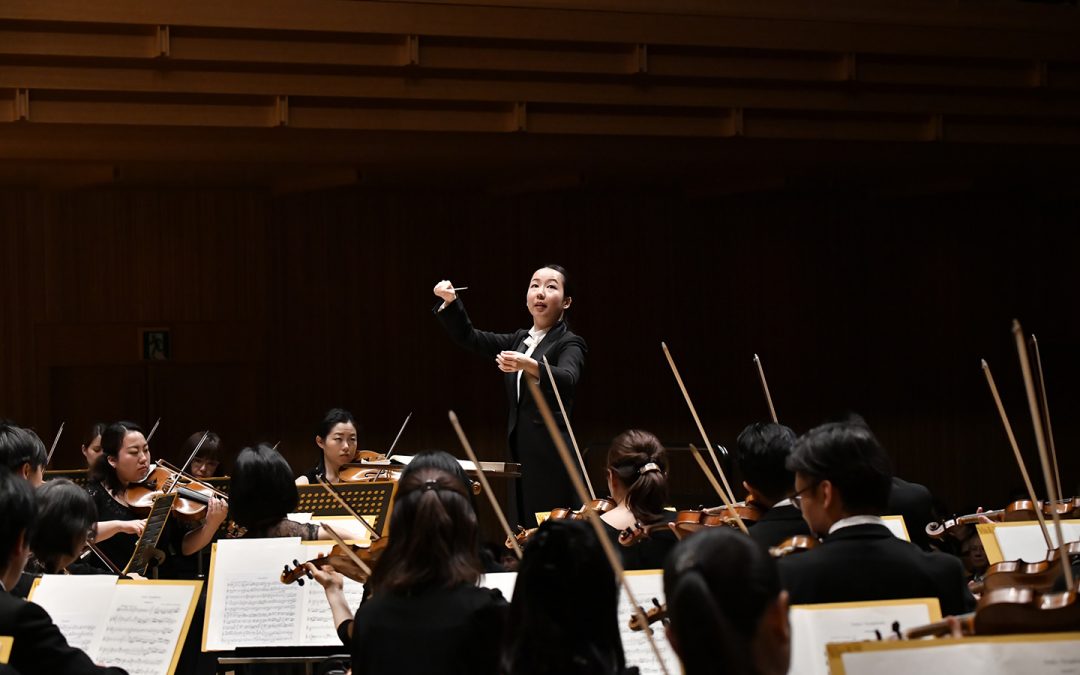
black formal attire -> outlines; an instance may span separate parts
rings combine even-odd
[[[509,404],[508,423],[508,441],[512,460],[522,464],[522,474],[513,504],[517,507],[517,521],[532,527],[535,512],[546,512],[558,507],[573,508],[580,501],[545,425],[526,381],[527,374],[521,373],[520,398],[518,394],[518,372],[504,374],[504,385]],[[540,364],[539,386],[555,418],[567,447],[572,447],[543,359],[546,355],[568,415],[572,412],[576,386],[583,371],[587,349],[585,341],[569,330],[561,320],[548,331],[530,356]],[[473,327],[460,298],[442,308],[435,307],[435,315],[455,343],[475,353],[493,359],[501,351],[527,352],[525,340],[529,335],[529,330],[521,329],[511,333],[495,333],[477,330]]]
[[[653,532],[648,536],[632,546],[623,546],[618,540],[619,530],[603,520],[606,532],[620,555],[624,569],[629,570],[644,570],[661,569],[668,554],[678,542],[677,536],[667,527]],[[674,521],[676,517],[675,513],[665,511],[658,522],[666,524]]]
[[[373,675],[411,673],[430,675],[483,675],[496,673],[503,628],[508,616],[509,606],[500,591],[463,584],[451,589],[439,588],[416,590],[412,592],[380,592],[365,600],[357,611],[353,621],[345,621],[338,628],[339,637],[351,650],[353,675]],[[352,636],[347,635],[352,624]]]
[[[925,526],[933,520],[933,501],[931,493],[925,486],[894,477],[892,483],[888,505],[888,514],[893,515],[898,514],[903,516],[911,541],[924,550],[931,550],[929,537],[926,533]]]
[[[842,528],[828,535],[821,545],[808,551],[779,559],[779,569],[784,587],[789,591],[791,604],[808,604],[934,597],[938,597],[943,615],[958,615],[974,608],[974,600],[967,588],[964,570],[959,560],[946,554],[923,552],[915,545],[898,538],[883,524],[860,524]]]
[[[789,503],[768,509],[756,523],[749,524],[749,533],[751,538],[765,549],[773,547],[792,537],[799,535],[810,535],[811,531],[802,516],[801,512]]]
[[[81,650],[69,645],[59,629],[45,610],[38,605],[18,598],[6,592],[0,592],[0,635],[10,636],[14,638],[9,665],[17,671],[26,675],[34,674],[65,675],[127,675],[125,670],[113,667],[107,668],[99,667]]]

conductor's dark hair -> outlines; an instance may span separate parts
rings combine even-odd
[[[830,423],[816,427],[797,439],[786,466],[789,470],[801,473],[817,481],[828,480],[839,493],[845,509],[852,514],[880,515],[887,509],[893,475],[890,458],[869,428],[862,424]]]
[[[82,438],[81,443],[84,446],[89,447],[97,437],[102,436],[107,426],[105,423],[97,422],[90,426],[88,430]]]
[[[797,435],[789,428],[783,425],[772,423],[754,423],[749,425],[739,434],[736,444],[736,459],[743,477],[750,485],[774,502],[782,500],[792,492],[794,487],[794,473],[786,468],[786,462],[791,453]]]
[[[500,672],[522,675],[552,673],[615,675],[624,672],[625,658],[620,637],[617,611],[619,589],[612,569],[592,529],[584,523],[559,519],[545,521],[528,543],[519,568],[502,651]]]
[[[563,294],[564,298],[572,298],[574,288],[570,274],[563,265],[555,264],[544,264],[540,269],[551,269],[559,273],[563,279]]]
[[[637,520],[647,524],[660,520],[663,516],[668,494],[668,483],[667,478],[668,462],[665,448],[655,435],[646,431],[632,429],[623,432],[612,441],[607,454],[607,464],[621,485],[627,489],[626,500],[627,506]]]
[[[750,646],[764,612],[782,591],[777,565],[767,553],[751,539],[729,528],[706,528],[676,545],[667,559],[664,568],[664,589],[671,629],[676,636],[686,675],[697,675],[718,673],[749,674],[756,672]]]
[[[121,484],[115,469],[108,461],[110,457],[116,459],[127,434],[133,432],[144,433],[143,429],[136,423],[129,421],[118,421],[108,425],[101,434],[102,453],[89,473],[92,479],[100,482],[113,493],[123,490],[125,486]]]
[[[342,423],[351,423],[359,434],[360,426],[351,412],[341,408],[332,408],[326,413],[316,429],[315,435],[325,440],[335,425]]]
[[[47,460],[47,454],[44,444],[34,431],[6,421],[0,424],[0,464],[13,472],[18,472],[24,464],[29,464],[33,470],[44,465]]]
[[[0,520],[0,564],[6,565],[9,561],[20,534],[25,533],[27,542],[32,537],[35,522],[36,508],[33,489],[27,481],[6,468],[0,467],[0,512],[3,516]]]
[[[390,530],[394,533],[369,581],[372,593],[405,592],[423,588],[452,588],[461,584],[477,584],[483,570],[479,553],[478,519],[471,500],[469,484],[462,479],[461,466],[450,454],[440,451],[425,451],[416,456],[401,474],[390,522]]]
[[[85,489],[67,479],[55,479],[47,482],[35,491],[37,506],[37,525],[30,540],[30,547],[37,560],[43,564],[47,573],[54,574],[62,572],[58,567],[59,558],[64,555],[77,555],[76,545],[97,521],[97,510],[93,499]]]
[[[250,530],[258,530],[274,525],[296,509],[299,498],[291,467],[280,453],[267,444],[244,448],[238,456],[231,480],[229,492],[229,516],[239,525]]]

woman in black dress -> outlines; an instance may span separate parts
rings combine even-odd
[[[344,598],[341,575],[328,566],[319,569],[308,562],[308,568],[325,590],[341,639],[351,650],[353,675],[370,674],[425,673],[429,675],[493,675],[508,604],[499,591],[477,587],[482,572],[476,514],[472,505],[470,486],[462,478],[458,462],[446,452],[424,452],[415,457],[400,477],[390,523],[390,540],[364,590],[368,596],[353,616]]]
[[[613,541],[621,554],[624,568],[630,570],[661,568],[667,553],[678,543],[674,533],[664,525],[674,521],[675,513],[665,510],[668,496],[667,474],[668,462],[665,448],[656,436],[646,431],[628,429],[613,440],[607,455],[607,482],[610,493],[617,506],[601,516]],[[650,534],[630,546],[618,545],[619,531],[636,526],[653,526]]]
[[[129,506],[125,494],[128,487],[145,479],[151,467],[149,446],[140,427],[134,423],[125,421],[110,424],[101,435],[102,453],[95,464],[87,489],[94,501],[100,519],[96,526],[98,546],[112,562],[122,569],[131,558],[146,521]],[[224,500],[215,497],[210,500],[204,522],[181,534],[176,534],[179,552],[184,555],[190,555],[209,544],[218,528],[227,515],[228,507]],[[175,530],[170,519],[161,540],[168,546]]]
[[[512,460],[522,464],[522,476],[511,504],[518,522],[531,527],[535,522],[535,513],[548,511],[558,507],[576,507],[577,496],[523,377],[530,377],[537,381],[568,445],[570,440],[542,359],[546,356],[568,414],[572,411],[576,387],[583,371],[587,349],[585,341],[569,330],[564,320],[564,313],[572,304],[571,286],[566,270],[558,265],[546,265],[532,274],[526,295],[527,307],[533,319],[533,327],[508,333],[493,333],[475,329],[450,281],[442,281],[434,287],[434,294],[444,301],[435,310],[436,316],[454,342],[470,351],[495,360],[495,364],[504,375],[504,384],[509,404],[508,441]]]

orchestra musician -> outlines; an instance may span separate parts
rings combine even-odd
[[[502,373],[509,406],[508,423],[508,443],[512,460],[523,465],[523,477],[514,485],[516,494],[511,500],[512,519],[530,527],[534,522],[534,514],[571,504],[577,497],[527,387],[520,379],[528,376],[537,380],[551,408],[558,408],[549,377],[542,366],[545,355],[568,414],[572,411],[576,387],[584,368],[587,349],[585,341],[569,330],[563,316],[572,303],[572,285],[567,271],[561,266],[553,264],[538,268],[531,277],[526,294],[526,306],[533,319],[532,327],[508,333],[496,333],[478,330],[473,325],[451,282],[444,279],[434,287],[434,294],[443,301],[433,312],[454,343],[466,349],[493,360]],[[565,421],[559,417],[558,422],[566,443],[570,443]]]
[[[564,519],[549,519],[544,522],[530,540],[520,565],[507,624],[499,672],[508,675],[539,675],[549,673],[564,673],[570,675],[627,675],[638,673],[638,668],[627,668],[616,615],[620,591],[613,571],[590,524]]]
[[[358,451],[358,441],[359,425],[350,411],[339,408],[333,408],[326,413],[316,429],[315,441],[321,452],[321,456],[313,468],[295,479],[296,485],[318,484],[318,475],[324,476],[327,481],[333,483],[339,482],[338,473],[341,466],[354,461]]]
[[[121,568],[130,558],[145,527],[145,519],[133,510],[126,494],[128,489],[143,480],[151,469],[150,452],[141,427],[129,421],[111,423],[102,434],[102,455],[96,463],[87,488],[98,511],[97,536],[99,548]],[[190,555],[208,545],[229,511],[224,499],[212,497],[207,507],[205,519],[201,525],[182,534],[170,519],[162,538],[167,544],[174,535],[179,541],[178,548],[182,555]]]
[[[188,473],[192,476],[199,479],[219,477],[224,455],[223,445],[220,437],[214,432],[199,432],[194,433],[186,439],[180,450],[179,456],[184,462],[198,446],[198,451],[193,457],[188,468]],[[199,445],[205,433],[205,441]]]
[[[401,473],[390,522],[390,540],[365,587],[366,598],[354,615],[345,600],[342,577],[329,566],[306,565],[325,591],[342,642],[351,649],[353,675],[373,675],[407,673],[478,675],[495,672],[501,633],[508,607],[500,591],[477,587],[483,569],[479,554],[478,519],[471,500],[471,485],[461,479],[458,461],[443,451],[419,453]]]
[[[13,641],[8,664],[19,673],[47,673],[51,675],[127,675],[123,669],[96,666],[84,652],[70,645],[45,610],[8,592],[18,581],[30,553],[30,540],[37,512],[34,494],[29,483],[5,468],[0,468],[0,545],[0,615],[0,635],[13,637]]]
[[[938,552],[929,553],[894,536],[880,517],[887,507],[892,475],[890,459],[872,432],[864,425],[834,422],[814,428],[798,439],[786,466],[795,472],[794,505],[801,510],[809,528],[824,539],[822,544],[806,552],[780,559],[780,574],[793,604],[827,603],[927,597],[938,597],[943,614],[960,614],[975,607],[966,583],[962,566],[956,558]]]
[[[794,536],[811,534],[800,512],[792,503],[790,497],[794,490],[794,473],[786,468],[786,463],[796,438],[795,432],[783,425],[774,423],[753,423],[744,428],[737,438],[735,459],[743,478],[743,484],[754,504],[760,508],[762,512],[758,520],[749,526],[750,537],[767,550]]]
[[[44,473],[47,460],[47,452],[43,443],[36,433],[29,429],[23,428],[8,420],[2,420],[0,424],[0,467],[4,467],[26,480],[34,487],[40,486],[44,481]]]
[[[668,497],[668,463],[667,452],[658,438],[650,432],[634,429],[623,432],[612,441],[607,453],[607,480],[609,492],[617,506],[601,516],[613,541],[617,544],[619,532],[638,525],[666,525],[674,520],[675,513],[665,509]],[[659,569],[668,553],[678,540],[668,527],[655,528],[646,538],[630,546],[615,546],[621,555],[623,567],[628,570]]]
[[[783,675],[789,668],[791,631],[788,619],[788,593],[782,589],[776,563],[758,544],[732,528],[719,527],[705,529],[683,540],[675,547],[664,566],[664,588],[669,620],[666,636],[682,661],[685,675],[702,675],[715,673]]]
[[[101,447],[101,436],[107,426],[104,423],[98,422],[92,425],[83,438],[80,446],[80,450],[86,462],[86,469],[91,470],[102,452]]]

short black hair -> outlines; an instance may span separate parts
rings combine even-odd
[[[794,484],[794,473],[786,468],[786,463],[796,439],[796,435],[789,427],[774,423],[754,423],[747,426],[739,435],[736,442],[736,459],[744,480],[765,496],[774,502],[782,500],[792,492]]]
[[[248,529],[265,528],[278,522],[296,509],[299,498],[291,467],[280,453],[267,444],[244,448],[237,458],[229,489],[229,506],[231,518],[239,525]]]
[[[841,423],[830,423],[816,427],[797,439],[786,468],[817,480],[828,480],[838,490],[844,506],[849,512],[881,515],[887,510],[893,472],[889,456],[869,428],[863,424]]]
[[[37,526],[29,542],[34,556],[45,566],[48,573],[54,574],[61,572],[56,567],[56,561],[60,556],[78,554],[73,549],[75,542],[97,522],[97,510],[93,499],[85,489],[67,479],[54,479],[46,483],[35,491],[37,506]]]
[[[0,464],[17,473],[23,465],[28,463],[33,470],[45,465],[47,460],[47,454],[44,444],[35,432],[6,421],[0,424]]]
[[[0,564],[7,565],[20,534],[25,533],[27,542],[33,534],[36,512],[34,492],[29,483],[11,471],[0,467],[0,514],[4,514],[0,521]]]

